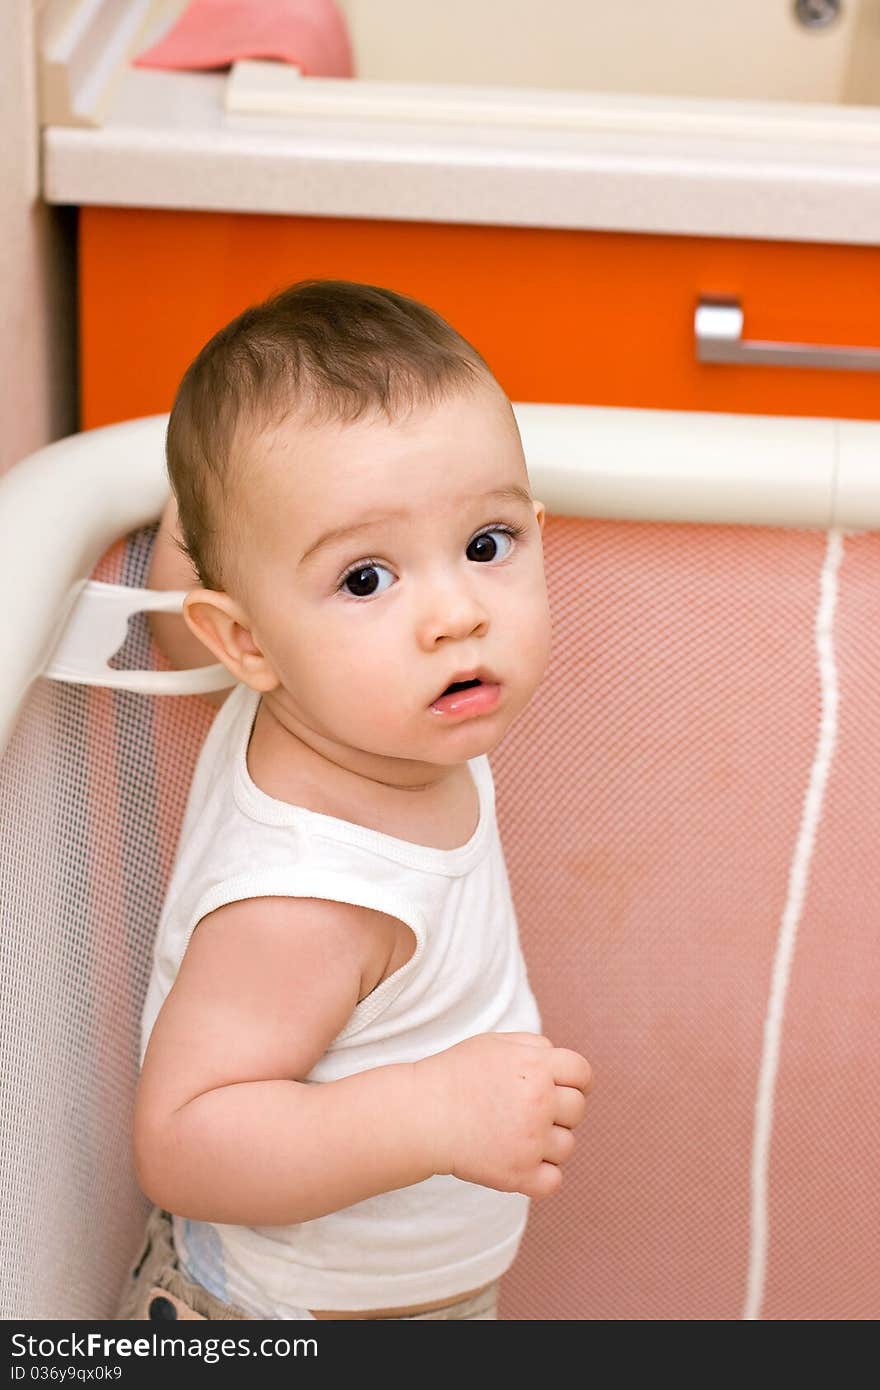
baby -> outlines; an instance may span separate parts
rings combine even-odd
[[[134,1126],[135,1172],[154,1209],[117,1316],[140,1318],[494,1318],[500,1277],[516,1258],[531,1200],[558,1192],[592,1081],[588,1061],[545,1037],[524,964],[496,820],[489,755],[531,700],[548,663],[551,630],[541,551],[545,506],[533,499],[511,406],[480,355],[431,309],[386,289],[340,281],[305,281],[244,312],[208,342],[185,374],[171,412],[166,449],[173,493],[155,544],[150,586],[187,590],[183,616],[152,615],[153,635],[176,667],[221,662],[234,678],[199,753],[158,935],[144,1015]]]

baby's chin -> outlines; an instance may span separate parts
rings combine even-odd
[[[489,755],[503,742],[518,714],[518,709],[515,713],[505,712],[505,717],[494,719],[487,717],[462,721],[457,724],[438,731],[430,741],[430,746],[425,749],[425,760],[440,766],[455,766],[481,755]]]
[[[443,715],[426,705],[424,709],[414,708],[412,702],[392,700],[372,719],[368,710],[352,720],[349,710],[334,711],[327,700],[322,710],[300,707],[299,712],[308,730],[307,741],[331,760],[354,769],[361,768],[370,775],[377,770],[398,768],[404,775],[420,766],[452,768],[497,748],[540,684],[542,674],[530,682],[502,683],[497,702],[474,713]]]

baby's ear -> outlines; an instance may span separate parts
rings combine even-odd
[[[540,531],[543,533],[546,511],[543,503],[533,499],[533,504]]]
[[[197,588],[188,593],[183,602],[183,616],[190,630],[237,679],[261,691],[273,690],[280,683],[266,658],[254,640],[247,615],[237,602],[223,592]]]

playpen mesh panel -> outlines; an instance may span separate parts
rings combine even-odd
[[[85,1319],[111,1316],[127,1263],[135,1250],[147,1205],[133,1179],[129,1143],[140,1011],[151,964],[152,941],[198,749],[216,711],[195,697],[154,697],[39,679],[34,685],[0,767],[0,889],[3,929],[0,957],[3,1055],[2,1152],[0,1156],[0,1317]],[[106,553],[91,577],[108,582],[144,586],[156,526],[133,533]],[[111,664],[131,668],[168,665],[151,644],[145,614],[130,621],[128,639]]]
[[[815,635],[822,581],[834,596],[833,552],[824,533],[738,528],[593,524],[557,519],[548,530],[548,575],[556,632],[553,663],[539,694],[492,759],[499,791],[499,818],[529,966],[549,1037],[586,1053],[595,1068],[595,1091],[558,1199],[534,1206],[522,1259],[506,1281],[502,1312],[514,1318],[724,1319],[744,1316],[749,1274],[765,1233],[766,1266],[757,1315],[781,1319],[870,1318],[880,1313],[880,1205],[876,1180],[880,897],[876,866],[880,771],[880,537],[845,537],[821,681]],[[774,962],[783,922],[794,947],[779,1036],[764,1229],[750,1192],[757,1095]],[[811,850],[800,843],[818,750],[828,767]],[[799,900],[794,864],[809,874]]]
[[[592,522],[550,517],[544,534],[554,627],[553,657],[539,693],[492,756],[500,824],[527,963],[549,1037],[590,1057],[597,1081],[560,1194],[533,1207],[519,1257],[502,1284],[502,1319],[735,1319],[868,1319],[880,1315],[880,1200],[876,1183],[880,897],[876,860],[880,773],[880,537],[848,534],[835,549],[823,532]],[[4,1317],[88,1318],[110,1315],[146,1209],[131,1175],[128,1144],[140,1014],[155,927],[198,750],[216,710],[198,697],[148,697],[37,681],[2,765],[4,1130],[0,1243]],[[93,577],[142,585],[155,528],[145,528],[112,548]],[[140,614],[115,664],[162,666]],[[815,630],[824,592],[825,618],[819,658]],[[780,940],[791,948],[789,967],[779,975]],[[766,1202],[752,1194],[765,1173]]]

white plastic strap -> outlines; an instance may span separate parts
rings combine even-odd
[[[220,663],[186,670],[161,671],[113,669],[107,664],[127,640],[129,620],[133,614],[146,610],[180,612],[187,591],[160,591],[87,580],[75,601],[61,633],[41,673],[45,677],[63,682],[103,686],[149,695],[206,693],[236,685],[236,678]]]

